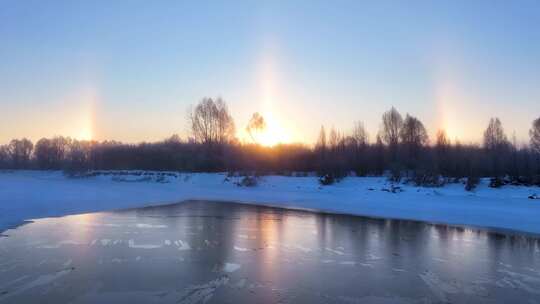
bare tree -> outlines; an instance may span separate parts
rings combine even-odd
[[[369,136],[367,131],[366,130],[362,121],[359,121],[355,123],[352,134],[352,138],[353,138],[357,146],[365,146],[368,144],[369,140]]]
[[[414,147],[420,147],[428,143],[429,138],[428,137],[427,132],[422,122],[415,117],[411,116],[407,114],[404,122],[400,130],[399,135],[401,141],[404,145],[408,145]]]
[[[326,150],[327,146],[326,134],[324,126],[321,126],[318,139],[316,145],[316,150]]]
[[[226,104],[220,97],[215,101],[210,98],[203,98],[195,107],[191,112],[189,116],[192,134],[196,141],[209,145],[226,143],[233,140],[235,131],[234,122],[231,115],[230,115]]]
[[[508,141],[507,137],[504,132],[501,122],[498,118],[491,118],[488,126],[484,133],[484,148],[491,151],[498,150],[502,147],[507,146],[509,142]]]
[[[327,144],[326,133],[324,126],[321,126],[321,127],[318,138],[315,148],[315,150],[317,154],[317,168],[319,175],[325,174],[326,168]]]
[[[58,136],[51,139],[43,138],[38,141],[35,146],[34,152],[34,156],[37,162],[37,165],[42,169],[56,169],[61,168],[69,152],[73,140],[66,137]]]
[[[218,128],[218,143],[222,144],[227,143],[233,140],[235,136],[235,128],[234,121],[232,117],[229,112],[228,108],[225,102],[222,98],[218,98],[215,102],[217,110],[218,124],[217,122]]]
[[[377,135],[376,138],[374,150],[375,165],[375,169],[374,170],[377,175],[382,175],[385,169],[385,157],[385,148],[382,139],[380,135]]]
[[[367,173],[366,152],[367,148],[369,144],[369,137],[368,133],[365,128],[363,122],[359,121],[355,123],[352,133],[352,135],[348,141],[354,150],[352,159],[353,159],[355,171],[357,175],[364,175]]]
[[[81,173],[86,171],[90,169],[91,150],[93,143],[90,141],[83,141],[73,140],[70,144],[69,153],[65,156],[66,158],[65,170],[72,175]]]
[[[43,139],[38,140],[36,144],[35,145],[34,152],[34,156],[37,162],[38,167],[41,169],[52,169],[53,167],[53,163],[51,159],[51,154],[50,152],[51,148],[51,144],[50,140],[46,138],[41,138]]]
[[[259,135],[266,127],[266,123],[262,115],[261,115],[257,112],[255,112],[252,116],[247,125],[246,130],[253,141],[253,142],[257,142],[256,138],[258,133]]]
[[[407,114],[401,129],[400,130],[399,135],[402,145],[404,149],[405,164],[408,169],[414,170],[418,167],[418,163],[420,159],[420,156],[423,146],[427,144],[429,139],[425,128],[421,121],[411,115]]]
[[[471,189],[478,181],[479,176],[493,176],[495,185],[507,183],[501,176],[509,176],[511,183],[530,185],[540,185],[540,118],[534,120],[530,132],[530,146],[517,145],[514,135],[510,144],[499,119],[493,117],[484,133],[483,146],[475,144],[460,144],[457,139],[451,143],[444,131],[438,131],[434,146],[428,145],[428,137],[425,127],[419,119],[407,114],[404,120],[394,108],[383,114],[383,123],[374,143],[369,143],[367,132],[361,122],[356,123],[351,135],[346,136],[332,128],[328,134],[322,126],[317,143],[312,149],[303,145],[286,144],[263,148],[255,145],[244,145],[234,142],[234,125],[224,100],[204,98],[188,113],[192,134],[185,141],[176,136],[155,143],[125,144],[113,141],[95,142],[78,141],[63,137],[57,137],[39,140],[34,147],[28,139],[16,139],[5,145],[0,145],[0,168],[32,168],[33,161],[42,169],[60,169],[74,173],[95,169],[123,170],[128,169],[154,170],[225,171],[260,170],[264,172],[316,171],[329,181],[336,181],[353,171],[360,175],[392,173],[391,178],[395,181],[399,180],[403,173],[414,173],[414,181],[421,185],[437,185],[441,174],[446,177],[468,178],[467,188]],[[257,133],[264,129],[264,118],[255,112],[246,129],[255,141]]]
[[[21,139],[15,139],[11,141],[8,147],[8,152],[12,161],[14,168],[23,169],[28,167],[31,155],[33,149],[33,145],[31,141],[25,138]]]
[[[7,168],[9,167],[10,159],[9,146],[7,145],[0,145],[0,168]]]
[[[501,123],[498,118],[491,118],[488,126],[484,133],[484,147],[488,154],[489,159],[491,160],[490,171],[493,176],[497,178],[497,184],[498,182],[498,177],[503,174],[502,170],[504,165],[501,161],[505,159],[505,155],[510,145]]]
[[[439,130],[435,136],[436,138],[435,147],[446,150],[449,146],[450,148],[450,140],[449,140],[445,130]]]
[[[540,154],[540,117],[533,121],[531,129],[529,130],[530,142],[531,149],[537,153]]]
[[[451,167],[449,153],[450,155],[451,144],[447,137],[445,130],[439,130],[436,135],[435,152],[437,167],[438,171],[444,176],[449,176]]]
[[[336,130],[334,127],[332,127],[329,134],[328,145],[331,150],[333,150],[337,149],[338,146],[340,141],[340,135]]]
[[[397,151],[399,140],[399,134],[403,124],[403,119],[399,112],[393,107],[389,111],[385,112],[382,117],[382,121],[381,138],[385,144],[389,145],[390,154],[391,152],[392,161],[395,161],[397,157]]]

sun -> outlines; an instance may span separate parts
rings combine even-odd
[[[80,132],[76,135],[76,139],[81,140],[87,141],[92,140],[92,132],[90,128],[84,128],[79,131]]]
[[[281,143],[286,143],[290,142],[290,138],[289,134],[285,128],[284,128],[282,123],[280,123],[279,119],[274,116],[271,112],[267,112],[263,114],[266,124],[266,128],[261,133],[258,137],[258,142],[262,145],[271,147]]]
[[[279,134],[277,132],[270,130],[266,130],[261,134],[260,139],[260,144],[264,146],[274,146],[280,143],[281,142]]]

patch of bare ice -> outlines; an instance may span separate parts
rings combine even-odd
[[[129,243],[129,248],[142,249],[155,249],[163,247],[161,246],[163,245],[147,244],[135,244],[134,240],[132,239],[130,239],[128,243]]]
[[[62,277],[70,273],[74,269],[68,269],[49,274],[42,275],[31,281],[23,285],[12,292],[6,294],[6,297],[13,297],[33,288],[45,285],[50,284]],[[0,299],[2,299],[2,296],[0,296]]]
[[[226,272],[231,273],[236,271],[241,268],[241,266],[240,264],[230,263],[225,263],[223,267],[223,271]]]
[[[148,229],[158,229],[167,228],[167,226],[165,225],[155,225],[149,224],[139,223],[135,225],[137,228]]]
[[[340,255],[344,255],[344,252],[339,250],[334,249],[327,247],[326,246],[326,250],[335,254]]]
[[[190,250],[192,249],[190,245],[186,242],[181,240],[178,240],[174,242],[177,247],[179,247],[178,250],[183,251]]]
[[[250,249],[237,246],[234,246],[234,249],[241,252],[245,252],[250,251],[248,250]]]

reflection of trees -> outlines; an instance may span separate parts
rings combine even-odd
[[[234,236],[234,227],[239,220],[235,208],[231,208],[229,204],[222,203],[202,202],[198,202],[198,207],[189,219],[189,225],[197,228],[196,234],[192,234],[189,239],[194,244],[194,248],[203,248],[203,250],[193,251],[193,255],[196,255],[199,261],[211,264],[207,266],[213,267],[216,264],[220,266],[230,261],[233,240]],[[198,229],[202,226],[202,232]]]
[[[340,246],[343,246],[348,254],[351,253],[355,256],[363,256],[365,257],[370,249],[370,240],[371,236],[368,222],[359,217],[340,215],[335,216],[331,216],[330,221],[331,225],[332,239],[331,243],[325,245],[333,248]]]
[[[145,208],[138,210],[138,215],[148,217],[159,217],[168,227],[167,234],[164,239],[170,239],[172,242],[180,240],[188,243],[192,250],[187,250],[179,251],[175,247],[178,257],[184,258],[189,263],[205,264],[209,268],[213,268],[216,264],[221,265],[229,261],[232,248],[233,226],[239,216],[235,214],[235,208],[231,208],[229,204],[200,201],[189,201],[165,206]]]
[[[326,214],[320,214],[316,216],[317,238],[317,244],[319,249],[322,250],[322,256],[326,257],[331,254],[324,249],[331,246],[333,229],[333,224],[330,215]]]
[[[540,244],[540,240],[534,237],[525,235],[513,235],[494,232],[496,233],[486,233],[486,250],[490,261],[489,268],[490,274],[494,275],[494,276],[498,274],[497,270],[501,267],[501,262],[507,264],[520,264],[534,267],[537,256],[536,252]]]

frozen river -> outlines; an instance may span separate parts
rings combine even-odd
[[[166,206],[42,219],[6,232],[0,239],[0,303],[540,303],[540,242],[536,237],[408,221],[387,220],[341,215],[324,214],[229,203],[186,202]]]

